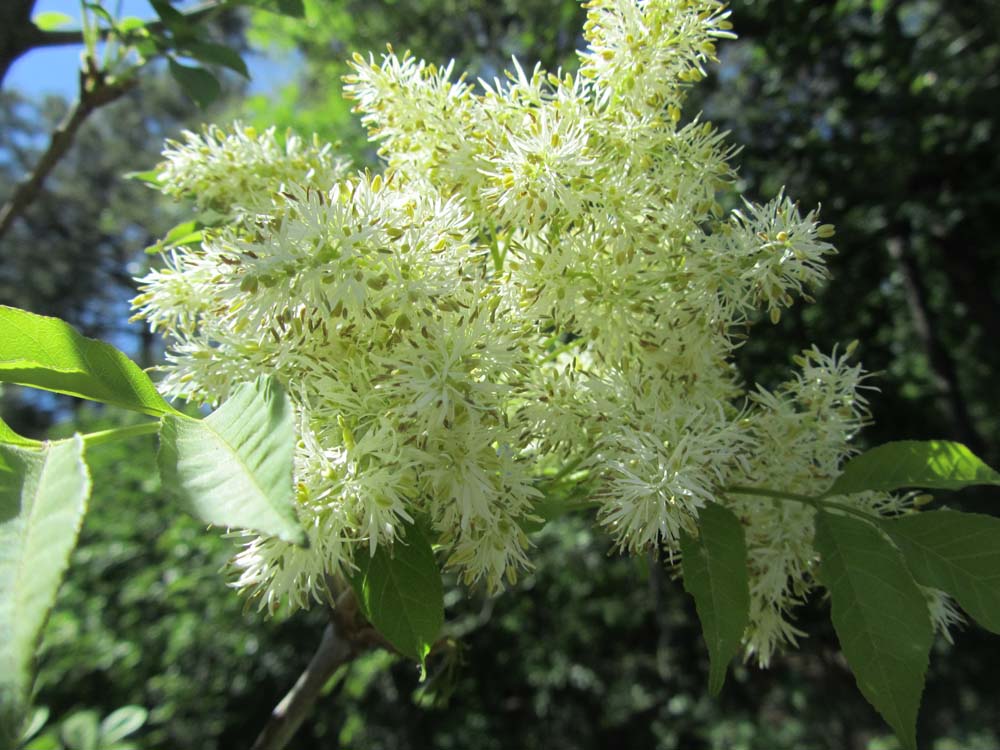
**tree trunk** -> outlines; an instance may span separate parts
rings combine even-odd
[[[927,358],[936,384],[942,395],[955,439],[961,441],[974,452],[981,455],[985,443],[976,429],[961,392],[956,366],[954,360],[933,326],[928,295],[919,266],[910,249],[908,227],[901,227],[888,239],[887,247],[889,254],[897,264],[902,275],[904,290],[915,331]]]
[[[0,89],[10,67],[16,59],[33,46],[33,41],[37,34],[37,28],[31,21],[31,16],[36,0],[1,0],[0,5]]]

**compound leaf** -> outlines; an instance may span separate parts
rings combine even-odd
[[[684,587],[694,598],[710,657],[710,692],[717,695],[723,686],[729,663],[740,647],[743,634],[749,620],[750,601],[745,536],[740,520],[730,511],[717,503],[711,503],[699,510],[699,535],[696,539],[682,530],[680,538]]]
[[[39,450],[0,444],[0,454],[9,470],[0,473],[0,746],[13,747],[20,736],[33,681],[32,668],[34,654],[42,628],[55,601],[56,594],[77,539],[90,491],[90,478],[83,456],[83,441],[78,435],[69,440],[47,444]]]
[[[816,547],[821,557],[820,578],[830,592],[833,623],[844,654],[862,693],[890,725],[906,748],[916,750],[916,718],[923,689],[933,635],[926,599],[911,576],[897,550],[873,525],[852,518],[820,511],[816,518]]]
[[[975,485],[1000,485],[1000,475],[979,459],[964,444],[948,441],[897,441],[878,446],[849,460],[824,497],[868,491],[891,491],[906,488],[920,488],[953,490]]]
[[[944,591],[952,596],[980,625],[996,634],[1000,634],[1000,519],[980,514],[941,510],[883,520],[880,525],[902,552],[907,565],[918,583]]]
[[[111,345],[82,336],[72,327],[59,319],[37,315],[12,307],[0,306],[0,380],[111,404],[154,416],[177,413],[160,395],[147,375],[124,354]]]
[[[214,525],[248,529],[300,545],[306,544],[306,536],[293,510],[293,453],[296,439],[291,405],[278,383],[271,378],[260,378],[237,388],[222,406],[203,420],[182,416],[166,415],[161,422],[158,461],[164,483],[196,517]]]
[[[380,544],[372,556],[360,551],[355,558],[357,570],[351,582],[362,611],[375,628],[402,654],[423,664],[443,625],[444,619],[443,590],[440,572],[430,543],[416,526],[407,526],[404,535],[391,545]]]

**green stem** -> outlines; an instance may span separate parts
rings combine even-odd
[[[545,482],[555,484],[573,472],[583,463],[587,456],[581,456],[571,461],[564,466],[555,474],[549,477],[545,477],[543,478]]]
[[[490,240],[490,253],[494,266],[495,273],[498,275],[502,272],[506,252],[501,254],[495,228],[489,225],[484,228]]]
[[[578,338],[554,349],[541,359],[539,363],[546,363],[556,359],[562,354],[570,351],[578,347],[584,342],[582,338]]]
[[[723,487],[721,491],[728,494],[749,495],[794,501],[809,505],[818,510],[829,508],[835,509],[869,522],[877,520],[877,516],[842,503],[785,491],[774,490],[769,488],[739,486]]]
[[[122,427],[86,434],[82,436],[84,443],[87,448],[143,435],[153,434],[158,431],[160,423],[156,421]]]

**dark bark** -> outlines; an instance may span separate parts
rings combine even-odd
[[[326,628],[316,653],[293,687],[273,710],[266,725],[250,750],[283,750],[310,713],[324,686],[338,668],[351,662],[364,652],[373,648],[384,648],[394,652],[393,647],[380,635],[362,615],[352,589],[343,582],[328,579],[328,589],[331,593],[330,623]]]
[[[254,743],[251,750],[279,750],[287,745],[311,710],[323,687],[338,668],[353,659],[354,655],[347,642],[337,634],[335,625],[331,622],[325,628],[321,642],[312,659],[293,687],[272,712],[267,724]]]
[[[17,58],[33,46],[32,41],[41,32],[31,21],[31,16],[36,0],[4,0],[0,5],[0,88],[10,67]]]
[[[11,197],[0,211],[0,239],[6,233],[19,215],[33,202],[40,192],[47,177],[70,147],[80,127],[95,110],[123,96],[137,82],[134,78],[108,83],[102,72],[91,67],[80,72],[80,95],[64,119],[52,133],[48,147],[33,170],[15,189]]]

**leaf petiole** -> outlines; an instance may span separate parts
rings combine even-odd
[[[159,421],[154,421],[85,434],[81,436],[86,448],[127,439],[138,436],[154,434],[158,431],[160,425]]]
[[[821,498],[767,488],[740,486],[731,486],[722,488],[722,492],[727,494],[748,495],[793,501],[809,505],[817,510],[830,509],[838,510],[871,523],[878,521],[879,517],[842,503]]]

